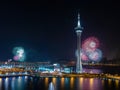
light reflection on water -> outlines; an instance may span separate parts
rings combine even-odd
[[[2,78],[0,78],[0,90],[2,90]]]
[[[119,89],[119,80],[115,80],[115,85],[116,89]]]
[[[52,80],[55,90],[58,88],[56,87],[57,85],[57,79],[56,78],[52,78]]]
[[[61,86],[62,90],[63,90],[65,83],[65,78],[63,76],[61,79]]]
[[[72,76],[70,79],[70,86],[71,90],[73,89],[74,85],[74,78]]]
[[[120,81],[118,80],[107,79],[91,78],[81,78],[83,77],[77,78],[72,77],[70,78],[62,78],[64,77],[60,78],[41,78],[33,77],[35,78],[31,77],[12,77],[8,78],[0,78],[0,90],[48,90],[50,82],[52,82],[55,88],[55,90],[108,90],[106,89],[111,90],[120,90]]]
[[[112,79],[108,79],[108,85],[110,89],[112,85],[111,86],[112,82]]]
[[[45,88],[47,89],[49,85],[49,78],[45,78]]]
[[[90,84],[89,82],[90,86],[90,90],[93,90],[93,86],[94,82],[93,78],[90,78]],[[97,90],[98,90],[98,89],[97,88]]]
[[[100,79],[96,78],[79,78],[79,85],[77,89],[77,90],[81,89],[79,90],[102,90],[102,81]]]
[[[17,80],[19,80],[16,82],[18,82],[17,86],[19,89],[17,90],[22,90],[24,88],[20,86],[24,86],[22,84],[24,83],[22,79],[23,79],[20,75]]]
[[[11,81],[11,89],[14,90],[15,90],[15,79],[17,78],[13,77]]]
[[[55,90],[55,86],[54,86],[53,82],[50,82],[48,90]]]
[[[5,84],[5,90],[8,90],[9,80],[9,78],[7,78],[6,77],[5,82],[4,86]]]

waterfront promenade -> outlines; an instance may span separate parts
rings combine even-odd
[[[116,75],[106,74],[102,74],[104,73],[98,74],[96,74],[92,73],[94,74],[87,73],[84,73],[80,74],[69,74],[55,75],[47,75],[49,74],[42,76],[42,75],[38,77],[62,77],[60,78],[65,77],[63,78],[67,77],[71,78],[71,77],[75,78],[78,77],[91,78],[97,78],[110,79],[120,80],[120,75],[114,74]]]
[[[59,74],[54,75],[56,74],[52,75],[54,74],[47,74],[49,73],[45,74],[36,73],[34,74],[35,73],[30,74],[24,73],[20,73],[22,74],[6,74],[8,75],[4,74],[0,74],[0,78],[7,77],[13,77],[24,76],[37,77],[43,78],[48,77],[55,77],[64,78],[68,77],[69,78],[73,77],[74,78],[78,77],[91,78],[98,78],[107,79],[120,80],[120,75],[114,74],[116,75],[106,74],[102,74],[104,73],[98,74],[93,74],[95,73],[91,74],[89,73],[75,74],[63,74],[63,73],[59,75]]]

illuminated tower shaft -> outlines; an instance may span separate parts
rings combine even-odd
[[[77,27],[75,28],[77,36],[77,56],[76,69],[76,73],[82,73],[82,68],[81,55],[81,36],[83,28],[81,27],[80,20],[80,15],[78,13],[78,20]]]

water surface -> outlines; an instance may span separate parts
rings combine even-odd
[[[31,77],[26,76],[22,77],[16,77],[4,78],[0,78],[0,90],[49,90],[48,87],[49,89],[49,84],[52,82],[54,86],[55,90],[120,90],[120,81],[118,80],[108,79],[92,78],[72,78],[74,77],[70,78],[43,78],[33,77],[35,78]]]

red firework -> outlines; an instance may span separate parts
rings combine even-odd
[[[82,51],[81,54],[81,59],[84,61],[88,61],[89,60],[88,57],[84,51]]]
[[[87,52],[95,51],[99,46],[99,40],[95,37],[90,37],[84,41],[82,45],[82,49],[83,49]]]

